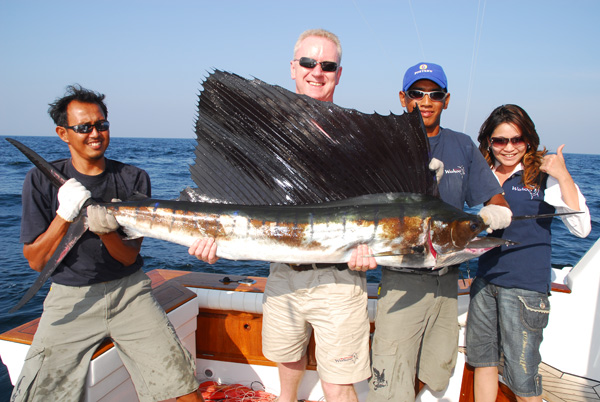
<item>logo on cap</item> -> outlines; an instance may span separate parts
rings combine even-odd
[[[414,72],[414,76],[415,75],[423,73],[432,73],[433,75],[434,71],[431,69],[429,69],[427,64],[422,64],[418,66],[419,70]]]

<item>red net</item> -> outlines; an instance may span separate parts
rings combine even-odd
[[[255,390],[249,387],[239,384],[222,384],[212,381],[208,381],[201,383],[199,388],[205,401],[250,402],[272,402],[276,400],[276,396],[263,390]]]

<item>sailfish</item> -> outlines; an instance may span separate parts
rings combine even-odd
[[[249,80],[232,73],[216,70],[205,79],[198,103],[196,159],[189,169],[196,188],[185,188],[177,200],[136,199],[113,203],[103,203],[129,237],[151,237],[189,246],[199,237],[215,237],[218,257],[230,259],[294,263],[343,263],[348,261],[353,248],[360,244],[369,245],[378,264],[393,268],[433,269],[471,259],[496,246],[511,243],[502,239],[476,237],[487,227],[479,216],[467,213],[445,203],[439,198],[436,181],[429,170],[430,152],[428,140],[418,110],[400,115],[367,114],[293,93],[283,88],[256,79]],[[87,220],[84,208],[35,283],[11,311],[16,311],[36,293],[87,228]],[[16,146],[58,187],[67,180],[39,155],[14,139],[7,139]]]

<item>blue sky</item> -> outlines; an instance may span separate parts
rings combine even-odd
[[[197,97],[206,74],[215,67],[294,90],[288,67],[297,36],[308,28],[325,28],[339,35],[343,48],[343,74],[334,98],[335,104],[369,113],[403,113],[398,97],[404,70],[422,60],[442,64],[448,77],[451,102],[442,117],[442,126],[463,131],[475,138],[480,125],[497,105],[514,102],[526,109],[535,122],[543,144],[552,151],[565,142],[565,152],[600,154],[600,143],[595,115],[600,111],[600,23],[600,0],[556,1],[552,0],[394,1],[359,0],[341,1],[176,1],[54,1],[0,0],[0,136],[54,135],[54,127],[46,112],[49,103],[64,93],[65,86],[74,82],[106,94],[113,137],[163,137],[194,138]]]

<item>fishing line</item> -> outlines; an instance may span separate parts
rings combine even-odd
[[[471,68],[469,78],[465,116],[463,128],[462,132],[466,132],[466,129],[471,99],[474,79],[474,75],[478,53],[479,46],[481,41],[482,30],[486,4],[487,0],[484,0],[483,8],[481,12],[481,22],[480,18],[481,0],[479,0],[477,14],[474,39],[473,52],[471,64]]]
[[[421,48],[422,58],[424,60],[426,60],[424,49],[421,39],[418,27],[414,13],[411,0],[408,1],[411,14],[415,28],[420,48]]]
[[[375,33],[368,21],[364,15],[364,14],[357,4],[356,0],[353,0],[353,3],[357,11],[365,24],[368,28],[372,35],[374,40],[378,43],[381,52],[388,61],[391,67],[392,65],[393,67],[393,63],[387,52],[386,52],[384,47],[379,39],[379,36],[375,35]]]

